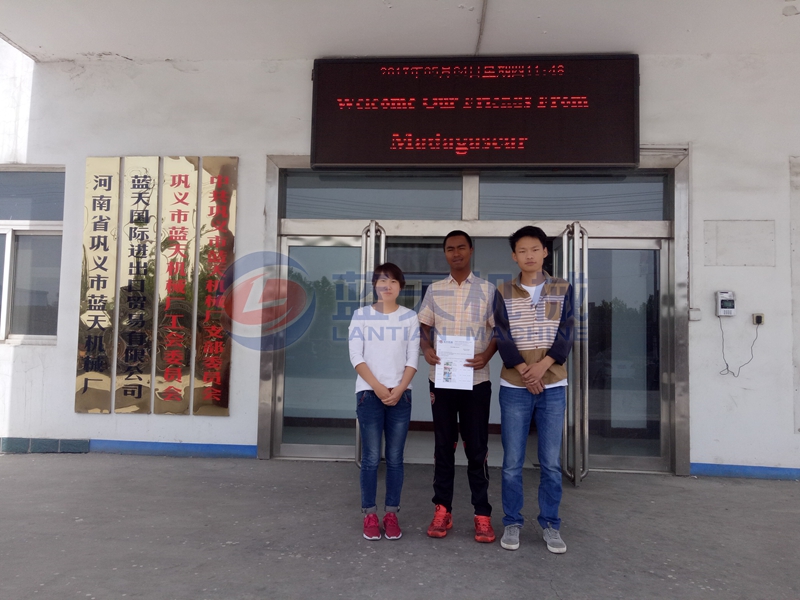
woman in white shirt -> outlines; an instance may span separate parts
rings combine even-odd
[[[397,299],[405,284],[403,272],[393,263],[385,263],[375,269],[372,279],[375,301],[373,305],[363,307],[354,312],[349,331],[349,348],[351,361],[358,375],[356,383],[357,411],[362,443],[360,482],[364,523],[364,538],[377,541],[381,536],[376,504],[378,466],[380,459],[381,437],[385,436],[386,480],[385,514],[382,525],[387,539],[399,539],[402,535],[397,518],[404,475],[403,454],[411,413],[411,381],[416,371],[419,351],[419,323],[415,312],[399,305]]]

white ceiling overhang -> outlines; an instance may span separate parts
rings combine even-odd
[[[311,59],[324,56],[545,54],[604,52],[633,52],[641,54],[783,54],[800,52],[800,0],[489,0],[127,0],[0,0],[0,36],[39,62],[105,59],[142,61],[265,60]]]

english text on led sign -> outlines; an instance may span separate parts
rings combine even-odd
[[[606,56],[560,56],[496,58],[400,59],[322,59],[315,61],[312,148],[312,166],[318,168],[417,166],[482,167],[524,166],[634,166],[638,159],[638,57],[634,55]]]

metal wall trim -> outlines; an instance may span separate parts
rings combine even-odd
[[[356,449],[355,445],[325,445],[303,444],[281,444],[279,456],[282,458],[309,458],[318,459],[321,457],[325,457],[329,459],[353,461],[355,456]]]
[[[473,173],[465,172],[462,176],[462,220],[467,221],[475,221],[479,219],[480,214],[479,207],[480,185],[480,178],[478,173]]]
[[[671,240],[664,240],[662,249],[660,253],[660,310],[659,321],[660,335],[661,421],[661,455],[666,461],[665,469],[670,470],[674,469],[673,453],[674,445],[673,433],[674,429],[673,400],[675,392],[674,377],[675,353],[674,324],[674,309],[672,304],[673,292],[672,267],[674,246]]]
[[[661,250],[664,240],[656,239],[616,239],[612,238],[602,239],[591,237],[589,240],[589,249],[613,249],[622,250],[626,249],[637,250]]]
[[[498,237],[498,232],[514,231],[520,227],[520,221],[470,221],[448,220],[380,220],[389,237],[441,237],[445,231],[460,229],[465,231],[474,237]],[[672,238],[672,228],[671,221],[647,221],[633,222],[611,221],[582,221],[583,225],[590,231],[592,238]],[[281,235],[290,236],[360,236],[365,220],[309,219],[281,219],[280,224]],[[549,237],[559,236],[573,222],[564,220],[562,221],[531,221],[530,224],[542,228]]]
[[[261,459],[269,459],[279,451],[280,446],[273,446],[275,425],[276,395],[276,374],[282,372],[282,364],[278,364],[271,341],[266,346],[262,344],[259,362],[259,393],[257,425],[257,456]],[[280,168],[286,168],[295,158],[268,156],[266,162],[266,193],[263,228],[264,232],[264,251],[276,253],[279,251],[279,194]],[[310,157],[305,157],[306,163],[310,166]]]
[[[689,378],[689,309],[691,305],[691,271],[690,188],[690,155],[688,151],[679,163],[674,166],[674,239],[670,275],[674,315],[674,345],[672,351],[674,359],[674,398],[673,429],[674,435],[673,452],[674,460],[673,469],[676,475],[689,476],[691,467],[690,460],[690,401]]]
[[[65,166],[61,165],[47,165],[25,164],[15,164],[4,164],[0,165],[0,171],[7,172],[65,172],[66,170]]]
[[[7,228],[15,230],[21,233],[27,231],[31,231],[35,230],[35,234],[49,232],[54,232],[60,234],[63,230],[63,221],[50,221],[28,220],[0,220],[0,228]]]
[[[3,276],[0,285],[3,285],[2,290],[7,290],[0,302],[0,341],[6,340],[8,334],[10,314],[9,305],[12,301],[13,286],[11,284],[11,271],[13,267],[12,255],[13,251],[13,244],[14,230],[4,228],[0,233],[5,235],[4,245]]]

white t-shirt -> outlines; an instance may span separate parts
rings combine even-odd
[[[544,281],[540,284],[535,286],[528,286],[520,284],[522,288],[526,290],[529,294],[531,298],[531,304],[534,305],[538,304],[544,284]]]
[[[544,281],[540,284],[535,286],[528,286],[521,284],[519,285],[528,292],[531,298],[532,305],[538,304],[544,284]],[[544,389],[567,386],[569,381],[566,378],[562,380],[551,384],[544,385]],[[510,383],[501,378],[500,383],[501,387],[506,387],[520,389],[526,389],[522,386],[517,386]]]
[[[419,322],[415,312],[400,305],[393,313],[385,314],[376,311],[371,305],[359,309],[354,312],[349,329],[349,350],[351,363],[354,367],[361,363],[366,363],[371,372],[380,383],[389,388],[396,387],[401,381],[406,366],[417,368],[419,356]],[[361,376],[357,376],[356,392],[373,389]]]

